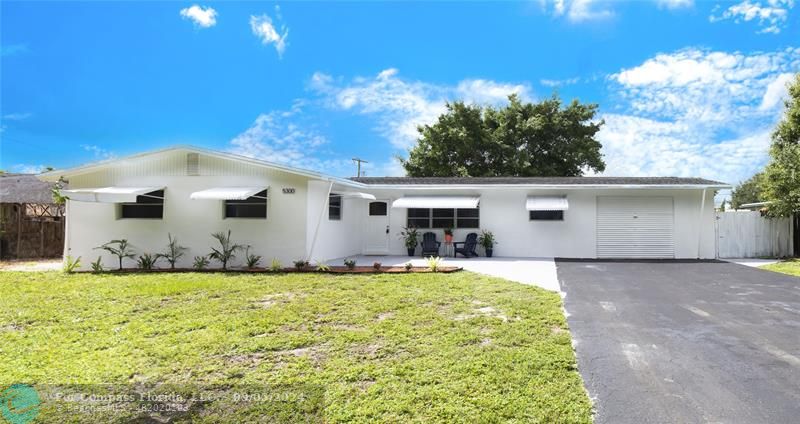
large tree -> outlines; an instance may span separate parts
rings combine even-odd
[[[757,173],[745,181],[739,183],[732,192],[731,197],[731,205],[734,209],[738,209],[743,204],[754,203],[764,201],[762,193],[762,189],[763,173]]]
[[[557,96],[535,103],[524,103],[515,95],[511,95],[507,106],[499,108],[465,104],[459,101],[447,104],[447,111],[433,124],[419,127],[420,137],[416,146],[410,150],[409,158],[401,161],[408,175],[420,177],[433,176],[445,177],[450,176],[581,176],[586,169],[602,172],[606,168],[600,152],[601,144],[594,138],[604,122],[594,120],[598,106],[594,104],[582,104],[576,100],[565,106]]]
[[[789,86],[789,96],[785,103],[786,110],[783,118],[772,135],[772,144],[770,150],[770,162],[767,167],[763,188],[767,199],[772,202],[769,207],[769,214],[773,216],[789,216],[800,212],[800,73]]]

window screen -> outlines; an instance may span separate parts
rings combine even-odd
[[[267,219],[267,189],[243,200],[225,200],[225,218],[256,218]]]
[[[552,221],[559,220],[563,220],[563,211],[529,211],[529,220],[547,220]]]
[[[388,208],[386,202],[371,202],[369,205],[369,216],[386,216]]]
[[[135,203],[121,203],[121,218],[163,219],[164,190],[159,190],[137,196]]]
[[[331,194],[329,198],[329,220],[341,220],[342,212],[342,199],[341,195],[337,194]]]

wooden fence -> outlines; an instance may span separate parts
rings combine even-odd
[[[11,258],[53,258],[62,256],[64,246],[65,220],[63,209],[54,205],[14,204],[5,203],[0,205],[0,258],[6,259]]]
[[[760,211],[731,211],[729,212],[717,212],[716,216],[717,230],[717,250],[719,258],[741,258],[780,257],[791,256],[793,252],[793,244],[792,237],[793,226],[791,218],[770,218],[762,217]]]

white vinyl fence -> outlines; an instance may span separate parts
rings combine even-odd
[[[790,256],[792,252],[792,223],[790,218],[770,218],[762,217],[759,211],[731,211],[729,212],[717,212],[717,250],[719,258],[743,258],[776,257]]]

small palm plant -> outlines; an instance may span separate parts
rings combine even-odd
[[[281,262],[277,258],[273,258],[271,262],[270,269],[271,271],[276,272],[280,271],[282,270],[282,266]]]
[[[432,257],[434,256],[426,258],[426,261],[428,266],[432,272],[438,272],[439,269],[442,263],[442,258],[438,257]]]
[[[169,240],[166,251],[157,255],[158,257],[162,257],[167,260],[170,264],[170,269],[174,269],[176,263],[180,258],[184,256],[189,249],[185,247],[178,244],[177,238],[172,238],[171,234],[168,233],[168,240]]]
[[[252,269],[256,267],[261,260],[263,256],[252,254],[248,251],[252,246],[248,245],[245,250],[245,260],[247,269]]]
[[[231,242],[231,232],[229,229],[227,233],[219,232],[212,234],[212,237],[218,241],[220,245],[220,249],[212,248],[212,252],[207,256],[211,259],[219,261],[222,266],[222,270],[227,270],[227,265],[235,256],[235,252],[244,248],[244,245],[236,244]]]
[[[137,264],[140,269],[145,270],[152,270],[156,264],[157,260],[159,259],[161,255],[157,254],[144,253],[138,257]]]
[[[102,257],[98,256],[97,260],[93,262],[91,262],[91,267],[93,272],[98,273],[104,272],[104,268],[102,262]]]
[[[81,257],[73,258],[72,256],[68,255],[64,260],[62,267],[63,273],[73,273],[76,269],[80,267],[81,263],[80,264]]]
[[[193,268],[198,271],[200,271],[206,268],[209,264],[210,263],[206,256],[195,256],[193,262]]]
[[[355,259],[350,258],[346,258],[345,260],[344,258],[344,264],[348,270],[352,270],[355,268],[356,264],[357,263]]]
[[[136,256],[134,251],[132,247],[126,239],[121,239],[117,240],[113,240],[100,246],[94,249],[99,249],[104,250],[117,257],[119,262],[119,269],[122,270],[123,260],[124,258],[134,259]]]

